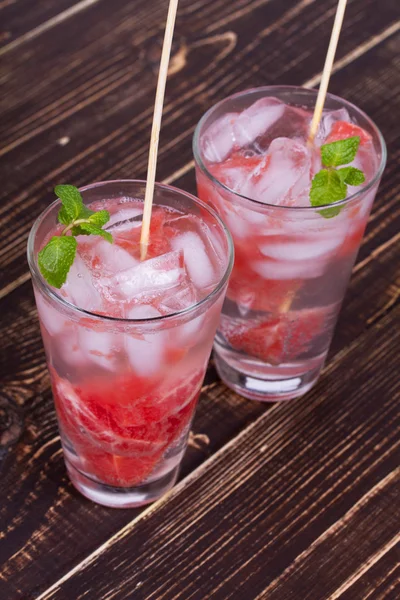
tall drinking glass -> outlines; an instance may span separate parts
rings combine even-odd
[[[197,126],[193,142],[199,198],[216,208],[230,230],[234,240],[235,262],[214,346],[218,372],[227,385],[248,398],[267,401],[287,400],[304,394],[316,382],[327,355],[337,318],[386,160],[386,149],[381,133],[365,113],[347,101],[329,94],[314,147],[310,148],[306,142],[317,92],[297,87],[273,86],[244,91],[221,101],[206,113]],[[366,176],[365,184],[350,188],[346,199],[326,206],[312,207],[309,198],[311,178],[321,167],[319,147],[323,144],[355,135],[360,137],[361,143],[352,165],[363,170]]]
[[[90,185],[81,190],[84,203],[95,209],[106,208],[112,215],[107,227],[115,239],[112,245],[99,237],[78,236],[78,253],[64,286],[59,291],[48,285],[38,269],[37,254],[57,228],[57,214],[61,204],[57,200],[41,214],[31,230],[28,245],[28,257],[52,386],[65,461],[71,481],[78,490],[93,501],[112,507],[132,507],[156,500],[174,484],[186,445],[190,426],[200,392],[233,262],[233,247],[229,233],[218,215],[208,206],[193,196],[170,186],[156,184],[148,260],[139,262],[139,242],[145,184],[141,181],[112,181]]]

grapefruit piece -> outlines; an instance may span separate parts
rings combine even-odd
[[[309,348],[313,340],[322,330],[325,320],[325,312],[318,309],[308,309],[310,310],[294,311],[272,315],[265,320],[256,322],[246,321],[237,322],[222,318],[221,332],[234,349],[242,352],[271,364],[276,365],[295,359]]]
[[[86,381],[84,386],[74,386],[66,380],[61,378],[52,369],[53,390],[58,416],[62,430],[73,445],[85,470],[111,485],[130,486],[134,485],[148,476],[165,451],[181,434],[188,425],[192,416],[199,395],[204,372],[200,369],[185,379],[178,381],[175,387],[164,388],[142,381],[132,374],[120,378],[122,385],[115,379],[107,383],[99,380]]]
[[[334,124],[328,137],[324,143],[329,143],[340,140],[355,136],[360,136],[360,144],[363,145],[371,141],[372,139],[370,135],[366,131],[360,127],[351,123],[344,121],[338,121],[334,123]]]

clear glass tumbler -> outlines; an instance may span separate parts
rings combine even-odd
[[[71,481],[80,492],[91,500],[110,507],[132,507],[154,501],[174,485],[186,446],[190,426],[200,392],[233,262],[233,245],[228,231],[218,215],[208,206],[193,196],[170,186],[156,184],[153,205],[176,209],[199,220],[204,228],[208,228],[223,258],[218,282],[193,305],[166,315],[147,318],[117,318],[95,313],[71,304],[63,295],[63,288],[57,290],[48,285],[37,268],[37,253],[56,224],[60,201],[53,202],[38,218],[32,228],[28,243],[28,257],[51,381],[65,461]],[[93,184],[81,189],[84,204],[121,198],[144,200],[145,181],[112,181]],[[86,292],[84,279],[82,279],[82,299]]]
[[[335,204],[335,216],[323,219],[321,208],[293,205],[278,205],[271,201],[270,189],[285,186],[292,178],[290,166],[284,167],[276,181],[270,181],[264,196],[256,200],[242,191],[250,181],[245,174],[233,192],[230,180],[242,177],[243,169],[253,165],[252,177],[254,181],[261,175],[259,170],[262,138],[254,139],[268,126],[255,114],[258,108],[270,107],[272,118],[277,118],[283,102],[291,106],[278,123],[271,125],[265,144],[286,144],[275,139],[281,136],[294,139],[305,134],[295,130],[305,125],[299,116],[305,109],[313,113],[317,91],[291,86],[271,86],[244,91],[219,102],[203,116],[195,132],[193,146],[199,197],[217,210],[231,231],[235,248],[235,261],[214,345],[217,370],[225,383],[240,394],[248,398],[264,401],[288,400],[304,394],[317,380],[327,355],[337,318],[386,160],[385,143],[378,129],[365,113],[345,100],[328,94],[324,109],[335,112],[333,119],[347,118],[366,132],[371,160],[370,172],[365,184],[352,195]],[[232,124],[240,113],[242,117],[235,130],[241,150],[236,155]]]

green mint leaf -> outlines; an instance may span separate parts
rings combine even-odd
[[[66,236],[53,236],[50,240],[38,254],[38,262],[39,268],[43,276],[49,284],[60,289],[65,282],[70,268],[74,260],[76,254],[77,242],[74,237]]]
[[[111,233],[107,232],[97,225],[88,222],[86,223],[81,223],[77,225],[72,228],[72,235],[100,235],[109,242],[113,244],[113,239]]]
[[[337,170],[342,182],[349,185],[356,186],[360,185],[365,182],[365,178],[364,173],[360,170],[354,167],[348,166],[350,167],[344,167]]]
[[[342,181],[337,171],[323,169],[316,174],[313,178],[310,193],[310,202],[312,206],[316,207],[337,202],[346,198],[347,190],[347,186]],[[331,218],[339,214],[341,208],[340,206],[321,210],[319,213],[325,218]]]
[[[323,205],[330,204],[346,198],[347,189],[346,186],[342,181],[337,171],[322,169],[313,177],[310,193],[310,201],[312,206],[317,207]]]
[[[324,217],[325,218],[331,218],[337,216],[340,212],[342,208],[342,206],[333,206],[333,207],[325,209],[318,211],[320,215]]]
[[[91,215],[90,215],[88,219],[90,223],[94,224],[100,227],[104,226],[109,220],[110,219],[110,215],[108,211],[106,210],[101,210],[97,212],[96,212]]]
[[[38,263],[40,271],[49,284],[60,289],[65,282],[71,266],[75,258],[77,247],[77,241],[74,236],[81,235],[100,235],[109,242],[113,242],[112,235],[101,227],[106,224],[110,218],[109,212],[105,210],[93,211],[85,206],[80,191],[73,185],[57,185],[54,190],[62,204],[58,217],[59,222],[66,225],[60,236],[54,236],[38,254]],[[65,235],[70,231],[70,236]]]
[[[85,209],[80,191],[75,186],[69,185],[57,185],[54,190],[56,195],[62,201],[62,206],[58,214],[58,219],[60,223],[67,225],[72,223],[81,216]]]
[[[89,219],[92,215],[96,214],[95,211],[91,210],[84,205],[83,204],[79,217],[81,219]]]
[[[365,180],[364,173],[360,170],[351,166],[344,167],[336,170],[335,168],[341,165],[345,165],[353,161],[357,153],[360,142],[360,136],[354,136],[349,138],[322,145],[321,148],[321,158],[322,164],[328,168],[323,169],[316,174],[312,181],[310,192],[310,201],[311,205],[316,207],[335,203],[346,198],[347,194],[347,185],[356,186],[362,184]],[[339,214],[342,206],[333,206],[330,208],[322,209],[318,212],[325,218],[331,218]]]
[[[360,142],[360,136],[354,136],[352,137],[322,145],[321,148],[321,156],[322,164],[327,167],[335,167],[351,163],[355,158]]]

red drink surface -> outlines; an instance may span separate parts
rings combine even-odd
[[[190,315],[178,315],[172,323],[160,319],[196,305],[216,287],[226,267],[226,251],[220,236],[201,215],[186,214],[160,205],[154,206],[147,259],[141,262],[139,245],[143,204],[127,197],[90,203],[92,210],[107,209],[112,217],[106,227],[113,234],[114,244],[94,236],[79,236],[77,257],[59,294],[70,303],[89,312],[71,316],[36,290],[36,295],[43,336],[48,357],[59,424],[68,463],[90,478],[111,486],[132,487],[160,474],[180,459],[201,386],[221,308],[222,298]],[[134,321],[112,321],[96,318],[94,314]],[[61,227],[55,226],[42,242],[60,233]]]

